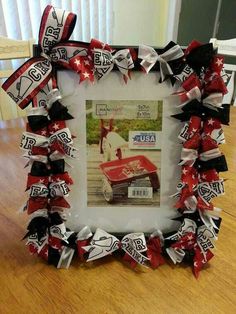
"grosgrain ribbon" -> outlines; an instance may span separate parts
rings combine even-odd
[[[147,251],[146,241],[143,233],[132,233],[127,235],[123,237],[121,241],[117,238],[101,229],[98,228],[95,233],[89,245],[82,248],[89,253],[87,261],[95,260],[101,258],[110,254],[121,248],[133,259],[138,263],[144,265],[150,259],[145,256],[142,253]]]
[[[139,48],[138,54],[138,58],[142,59],[141,65],[147,73],[148,73],[155,64],[157,62],[161,63],[160,64],[160,69],[161,81],[164,81],[166,75],[173,75],[173,72],[168,62],[174,60],[181,58],[184,54],[180,46],[176,44],[171,48],[165,52],[161,54],[157,54],[157,52],[151,47],[144,45],[140,45]]]
[[[39,34],[39,44],[42,50],[41,58],[32,58],[27,61],[6,80],[2,87],[15,102],[19,107],[23,109],[32,101],[33,97],[39,93],[49,81],[52,75],[52,59],[50,55],[50,52],[57,43],[68,40],[74,28],[76,19],[76,15],[67,11],[55,8],[50,5],[48,5],[45,9],[42,17]],[[63,60],[63,55],[60,56]]]
[[[57,144],[56,147],[59,152],[68,156],[69,157],[73,158],[77,158],[78,152],[78,150],[74,147],[70,145],[74,143],[73,142],[72,137],[69,129],[68,128],[64,128],[64,129],[59,130],[53,134],[49,137],[47,137],[32,133],[28,132],[23,132],[20,147],[22,149],[29,152],[29,156],[31,151],[33,147],[37,146],[42,147],[47,147],[50,145],[55,147],[55,144]]]

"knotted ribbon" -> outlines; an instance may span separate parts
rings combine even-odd
[[[123,49],[118,51],[113,54],[108,50],[95,48],[93,51],[94,57],[94,66],[95,72],[98,78],[99,79],[100,79],[110,73],[115,65],[123,75],[125,82],[126,82],[129,77],[130,73],[129,72],[134,66],[133,60],[129,49]]]
[[[145,45],[140,45],[139,48],[138,54],[138,58],[142,59],[141,64],[141,65],[147,74],[157,62],[161,63],[160,64],[160,69],[161,81],[164,81],[165,77],[168,76],[173,75],[173,72],[168,62],[174,60],[181,58],[184,54],[180,46],[176,44],[175,45],[162,54],[158,54],[153,48]]]
[[[145,265],[149,259],[141,253],[148,251],[147,250],[146,241],[143,233],[132,233],[127,235],[123,237],[121,241],[117,238],[101,229],[98,228],[95,233],[89,245],[82,248],[89,253],[87,261],[92,261],[103,257],[109,255],[119,249],[123,250],[135,261],[140,264]]]
[[[55,8],[50,5],[48,5],[45,9],[42,17],[39,34],[39,45],[42,51],[40,57],[33,57],[26,62],[6,80],[2,87],[20,108],[24,109],[32,100],[34,96],[38,94],[41,89],[47,84],[52,76],[52,62],[57,62],[66,58],[61,52],[63,51],[57,49],[58,55],[55,59],[55,52],[52,51],[58,43],[63,42],[68,40],[74,28],[76,20],[76,15],[67,11]]]

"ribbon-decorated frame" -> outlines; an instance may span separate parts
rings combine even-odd
[[[194,273],[197,278],[200,270],[213,256],[212,250],[220,227],[219,209],[214,207],[212,199],[224,193],[224,183],[218,172],[227,171],[227,165],[225,157],[218,147],[225,142],[222,124],[229,125],[229,104],[222,104],[223,97],[227,90],[225,84],[227,77],[223,68],[223,57],[218,55],[211,44],[203,44],[193,40],[184,52],[180,46],[171,41],[163,50],[141,45],[137,48],[116,49],[93,38],[90,43],[68,41],[75,25],[76,15],[47,5],[43,14],[39,34],[39,50],[40,56],[32,58],[25,63],[1,86],[21,109],[25,109],[31,102],[33,107],[29,110],[26,130],[23,134],[20,146],[24,151],[24,155],[28,160],[27,164],[30,168],[27,181],[26,190],[29,194],[29,198],[24,208],[30,219],[25,237],[30,253],[38,255],[59,268],[68,268],[74,255],[78,256],[81,261],[92,261],[110,254],[119,255],[134,268],[138,264],[156,268],[163,264],[168,257],[175,263],[185,262],[193,266]],[[88,225],[76,232],[65,227],[65,213],[71,206],[66,200],[73,180],[65,169],[65,158],[76,158],[78,151],[73,145],[73,137],[65,121],[73,118],[66,107],[60,102],[61,96],[54,73],[57,66],[77,72],[81,83],[86,80],[92,83],[108,75],[113,70],[119,71],[127,84],[132,77],[132,69],[147,73],[154,70],[160,72],[160,83],[170,80],[173,85],[178,86],[178,91],[173,95],[177,101],[180,112],[172,117],[185,123],[178,137],[183,144],[179,164],[182,169],[181,177],[174,198],[173,205],[176,209],[176,218],[181,226],[176,231],[166,234],[156,229],[148,236],[143,233],[132,233],[118,237],[98,228],[93,235]]]

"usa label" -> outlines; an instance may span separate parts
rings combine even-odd
[[[161,149],[161,132],[159,131],[129,131],[129,148],[132,149]]]

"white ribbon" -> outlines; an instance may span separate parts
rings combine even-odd
[[[63,223],[60,224],[51,226],[49,232],[50,235],[54,237],[62,240],[68,243],[67,238],[68,240],[68,238],[71,234],[71,232],[67,232],[66,229],[65,224]]]
[[[108,255],[121,248],[129,255],[138,263],[144,265],[149,259],[141,253],[146,251],[147,249],[145,237],[143,233],[132,233],[127,235],[123,237],[121,241],[117,238],[101,229],[98,228],[95,233],[92,240],[91,239],[90,245],[83,247],[85,251],[89,252],[89,256],[87,261],[90,261],[98,259]]]
[[[180,108],[182,107],[191,101],[195,99],[197,99],[199,102],[201,99],[201,89],[200,91],[199,87],[195,86],[195,87],[188,91],[178,92],[172,95],[176,96],[176,95],[181,97],[181,95],[184,95],[186,100],[180,104],[175,107]]]
[[[129,49],[125,49],[117,51],[113,56],[111,52],[110,52],[106,50],[99,49],[95,49],[93,50],[94,54],[94,64],[95,72],[98,76],[98,79],[100,79],[104,76],[110,73],[110,72],[113,68],[115,64],[120,71],[127,79],[128,75],[128,71],[133,68],[134,68],[134,65]]]
[[[214,129],[211,133],[210,135],[212,139],[213,139],[217,142],[218,146],[220,144],[224,144],[226,142],[225,139],[224,133],[222,128],[218,129]]]
[[[213,93],[209,95],[209,96],[202,100],[203,105],[211,109],[217,110],[219,108],[223,108],[222,105],[223,98],[223,94],[221,93]]]
[[[47,108],[50,109],[53,103],[57,101],[58,100],[62,99],[62,97],[60,91],[56,88],[52,89],[47,95],[46,98],[47,104]]]
[[[29,160],[25,166],[25,168],[32,165],[34,161],[36,161],[41,162],[46,164],[48,161],[48,157],[44,155],[31,155],[27,153],[28,154],[24,154],[23,157],[30,159]]]
[[[155,64],[157,62],[161,63],[160,64],[160,70],[161,78],[162,82],[164,80],[166,75],[173,75],[172,69],[171,68],[168,63],[168,61],[175,60],[182,57],[184,54],[180,46],[176,45],[171,48],[167,51],[162,54],[158,55],[156,51],[152,47],[144,45],[140,45],[139,48],[138,54],[138,58],[142,59],[141,65],[145,70],[148,73]]]
[[[210,150],[209,150],[200,154],[199,157],[199,159],[203,161],[207,161],[221,156],[222,155],[219,149],[220,148],[215,148]]]
[[[48,236],[42,237],[39,241],[38,237],[38,233],[30,235],[29,236],[27,239],[26,245],[29,246],[27,245],[32,245],[36,248],[37,252],[37,253],[41,253],[40,252],[43,248],[48,242]]]
[[[181,162],[180,160],[179,165],[186,165],[186,164],[190,166],[192,166],[197,158],[198,158],[198,151],[194,149],[182,148],[181,155]]]
[[[185,254],[184,250],[178,248],[174,248],[170,247],[165,249],[167,250],[166,251],[174,264],[179,263],[181,263],[185,255]]]
[[[77,236],[77,240],[80,241],[88,239],[91,237],[92,237],[92,233],[90,228],[89,226],[85,226],[78,232]]]

